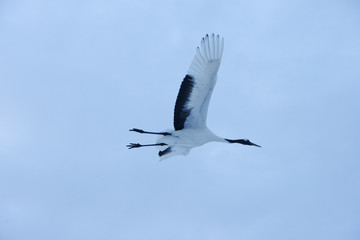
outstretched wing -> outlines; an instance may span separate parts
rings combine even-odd
[[[174,126],[175,130],[180,130],[186,128],[202,128],[206,126],[206,120],[209,102],[217,79],[217,73],[220,65],[224,44],[224,40],[219,35],[215,36],[213,33],[210,37],[207,35],[201,40],[201,48],[197,46],[196,54],[182,83],[176,101],[174,115]]]

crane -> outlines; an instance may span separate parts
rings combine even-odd
[[[251,146],[262,147],[246,139],[229,139],[219,137],[209,130],[206,124],[207,113],[210,99],[217,80],[217,74],[221,61],[224,45],[224,39],[218,35],[212,34],[210,37],[208,34],[202,38],[200,47],[196,47],[196,53],[185,77],[182,82],[176,99],[173,124],[174,124],[174,130],[169,130],[161,132],[151,132],[136,128],[130,129],[129,131],[145,134],[153,134],[161,136],[155,144],[147,144],[131,143],[126,146],[130,149],[151,146],[159,146],[161,150],[158,153],[161,160],[177,155],[187,155],[193,147],[201,146],[209,142],[238,143]]]

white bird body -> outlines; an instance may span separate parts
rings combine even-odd
[[[162,151],[159,151],[160,161],[175,155],[187,155],[192,148],[197,147],[213,141],[231,143],[242,143],[240,144],[259,146],[250,142],[249,140],[245,139],[232,140],[218,137],[207,128],[206,121],[208,109],[211,96],[217,80],[217,73],[220,66],[224,43],[223,38],[220,39],[221,36],[212,34],[210,38],[207,34],[201,41],[201,46],[196,49],[196,54],[182,83],[176,101],[174,115],[174,130],[159,132],[147,132],[136,128],[129,130],[141,133],[155,134],[164,135],[158,139],[157,144],[150,144],[144,145],[131,143],[128,149],[146,146],[161,146]]]
[[[170,135],[163,136],[158,139],[157,143],[165,143],[169,146],[172,146],[172,154],[167,154],[160,156],[160,160],[163,160],[175,155],[187,155],[190,151],[190,149],[201,146],[207,143],[212,142],[226,142],[226,140],[217,136],[211,131],[207,127],[200,129],[185,129],[177,131],[172,131]],[[161,150],[166,150],[163,146]]]

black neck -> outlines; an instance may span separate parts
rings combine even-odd
[[[247,144],[249,141],[250,140],[244,139],[233,139],[235,140],[229,139],[224,139],[230,143],[238,143],[242,144],[247,145]]]
[[[239,143],[244,145],[248,145],[260,147],[260,146],[251,142],[247,139],[234,139],[236,140],[228,139],[224,139],[230,143]]]

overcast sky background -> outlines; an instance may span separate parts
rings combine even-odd
[[[360,32],[360,2],[355,0],[233,1],[144,1],[137,1],[1,0],[0,5],[0,240],[34,239],[38,240],[89,239],[135,239],[210,239],[215,240],[299,239],[356,240],[360,238]],[[157,138],[127,131],[133,127],[156,131],[172,128],[173,109],[178,89],[203,35],[214,32],[224,37],[225,47],[217,84],[209,108],[208,125],[217,135],[229,138],[248,138],[264,148],[214,143],[193,150],[187,157],[177,156],[159,163],[156,148],[127,150],[125,146],[130,142],[153,143]]]

